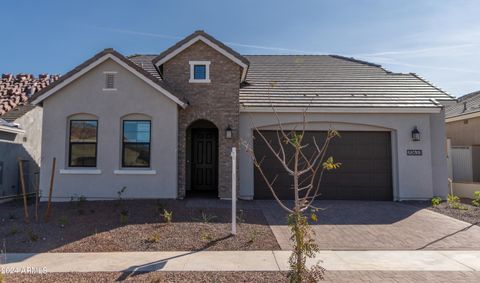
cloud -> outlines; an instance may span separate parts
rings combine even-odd
[[[93,26],[87,26],[90,28],[103,31],[134,35],[141,36],[162,38],[180,40],[184,37],[162,34],[145,32],[114,28]],[[321,52],[315,52],[296,49],[291,49],[280,47],[257,45],[248,44],[233,42],[223,42],[227,45],[248,48],[255,49],[268,50],[280,52],[286,52],[308,54],[325,54]]]

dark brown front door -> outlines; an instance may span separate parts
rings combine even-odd
[[[343,163],[339,169],[325,172],[320,185],[320,199],[353,200],[393,200],[392,177],[391,138],[389,132],[372,132],[340,131],[341,137],[333,140],[328,148],[327,157],[331,156],[338,162]],[[262,160],[264,171],[269,180],[276,179],[275,188],[280,199],[292,199],[294,196],[292,188],[292,176],[286,173],[282,165],[274,156],[263,140],[255,132],[254,147],[256,157]],[[274,198],[257,169],[255,167],[254,178],[254,194],[256,199],[269,199]],[[305,133],[305,144],[311,144],[303,151],[307,156],[311,156],[314,140],[320,143],[325,139],[326,133],[310,131]],[[277,151],[279,149],[276,131],[262,131],[262,133]],[[289,145],[285,149],[288,156],[293,153],[293,149]]]
[[[192,129],[192,146],[191,181],[192,190],[199,191],[217,190],[217,167],[218,169],[217,160],[218,160],[217,155],[218,150],[217,145],[217,133],[216,129]]]

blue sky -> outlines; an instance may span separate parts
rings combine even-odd
[[[125,55],[137,53],[158,54],[183,37],[198,29],[202,29],[244,54],[336,54],[350,56],[380,64],[394,72],[415,72],[456,97],[480,89],[480,1],[404,0],[351,0],[267,1],[257,0],[235,1],[180,1],[103,0],[61,1],[46,0],[40,1],[2,1],[0,23],[3,32],[0,41],[0,73],[15,73],[24,72],[36,74],[44,72],[63,74],[104,48],[113,47]]]

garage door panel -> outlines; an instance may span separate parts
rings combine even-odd
[[[320,187],[321,195],[320,199],[348,199],[371,200],[392,200],[393,196],[392,190],[391,149],[390,132],[340,132],[341,138],[334,139],[328,149],[326,156],[333,156],[335,161],[343,163],[340,169],[325,172]],[[255,132],[254,147],[257,159],[263,159],[262,168],[270,181],[278,174],[275,186],[278,196],[282,199],[292,199],[294,196],[292,188],[293,178],[285,172],[282,165],[273,155],[263,140]],[[272,195],[256,167],[254,176],[255,190],[255,199],[271,199]],[[326,136],[326,132],[309,132],[305,133],[304,142],[311,145],[304,150],[305,156],[310,156],[315,149],[313,141],[316,140],[317,144],[322,145]],[[262,131],[263,135],[271,142],[274,149],[279,151],[279,147],[275,131]],[[293,147],[285,146],[287,156],[293,156]]]

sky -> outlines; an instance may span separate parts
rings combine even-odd
[[[103,0],[61,1],[53,0],[31,1],[12,1],[0,0],[0,27],[3,31],[0,40],[0,73],[64,74],[104,48],[111,47],[125,55],[138,54],[158,54],[195,30],[202,29],[242,54],[334,54],[352,57],[379,64],[392,72],[416,73],[454,96],[460,96],[480,89],[480,0],[329,0],[298,0],[294,1],[244,0],[163,1],[157,0]]]

